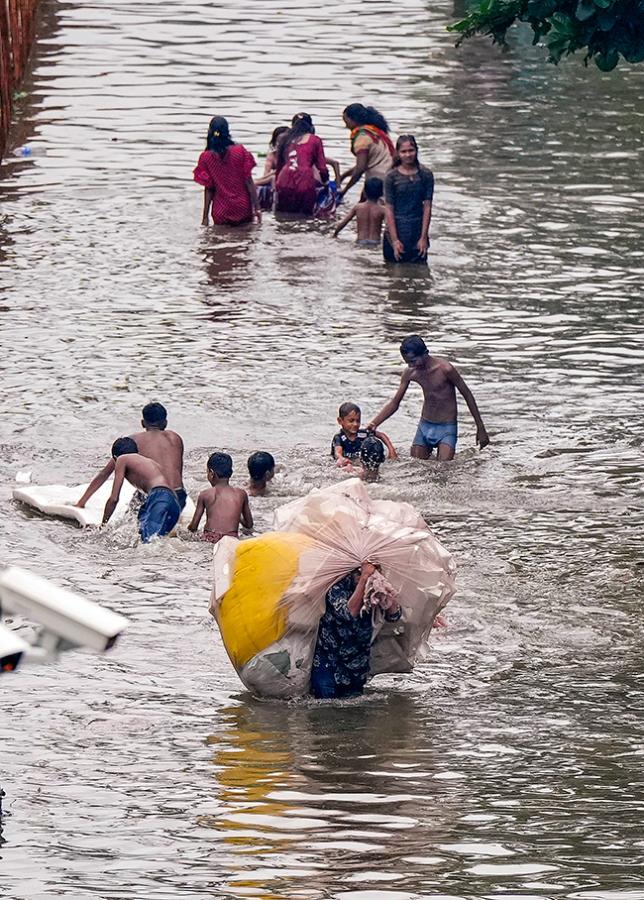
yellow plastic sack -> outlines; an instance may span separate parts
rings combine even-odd
[[[250,540],[236,542],[230,586],[221,599],[217,608],[217,621],[228,653],[235,668],[239,670],[255,655],[282,637],[287,626],[287,610],[279,603],[298,573],[299,561],[302,551],[310,546],[312,541],[304,535],[296,534],[269,533]]]

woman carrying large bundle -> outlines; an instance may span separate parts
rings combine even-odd
[[[257,194],[251,173],[256,164],[254,157],[243,145],[235,143],[231,137],[227,120],[219,115],[211,119],[208,131],[206,148],[201,154],[194,172],[194,180],[204,187],[204,201],[202,219],[202,225],[209,225],[209,213],[214,223],[236,225],[251,221],[254,217],[261,222],[261,212],[259,208]]]
[[[341,179],[350,179],[338,196],[344,196],[348,190],[362,178],[378,177],[384,179],[391,167],[395,151],[389,135],[389,126],[386,120],[376,109],[355,103],[346,107],[343,112],[343,119],[350,132],[351,151],[357,160],[354,166],[342,174]]]
[[[322,141],[316,134],[311,116],[307,113],[297,113],[292,120],[292,125],[288,132],[280,137],[277,154],[277,173],[275,182],[276,204],[276,211],[299,213],[312,216],[320,187],[330,179]]]

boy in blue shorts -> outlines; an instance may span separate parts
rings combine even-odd
[[[116,440],[112,445],[111,454],[114,461],[114,479],[111,495],[105,505],[102,524],[107,523],[117,506],[123,482],[126,479],[144,495],[145,499],[138,512],[139,530],[142,541],[147,544],[153,536],[164,536],[172,531],[180,518],[181,507],[175,491],[170,487],[160,467],[155,461],[141,455],[135,441],[128,436]]]
[[[345,466],[352,461],[360,457],[361,446],[367,435],[367,430],[361,428],[361,411],[359,406],[350,402],[345,402],[340,406],[337,421],[340,426],[340,431],[332,438],[331,453],[338,466]],[[396,451],[387,435],[381,432],[375,432],[376,437],[381,440],[387,449],[389,459],[397,459]]]
[[[438,460],[450,460],[454,458],[457,438],[457,415],[456,388],[461,393],[476,424],[477,430],[476,441],[482,449],[490,443],[489,438],[475,400],[470,390],[454,366],[444,359],[430,356],[424,341],[416,334],[403,339],[399,350],[408,368],[403,372],[400,385],[395,395],[382,409],[367,426],[367,430],[372,430],[396,412],[411,382],[417,382],[423,388],[424,400],[420,421],[411,449],[411,457],[428,459],[436,448]]]

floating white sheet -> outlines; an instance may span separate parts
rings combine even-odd
[[[51,485],[32,485],[16,487],[13,491],[14,499],[38,510],[45,515],[60,517],[76,521],[81,527],[100,526],[105,505],[112,489],[112,477],[88,500],[83,509],[74,506],[89,485],[85,484],[72,486],[55,484]],[[126,481],[123,484],[118,505],[110,521],[119,521],[127,515],[130,502],[135,492],[135,488]],[[180,525],[187,525],[193,516],[195,508],[194,504],[189,497],[180,519]]]

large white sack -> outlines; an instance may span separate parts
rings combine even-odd
[[[383,574],[399,592],[404,617],[398,623],[376,623],[371,655],[371,674],[411,671],[417,658],[424,655],[435,616],[454,594],[454,561],[410,504],[372,499],[364,483],[355,478],[324,489],[311,491],[307,496],[277,509],[274,522],[279,533],[305,535],[309,542],[299,555],[296,573],[275,607],[276,615],[286,619],[283,628],[268,626],[273,636],[266,639],[257,628],[258,588],[245,596],[256,612],[245,611],[243,592],[234,594],[238,609],[230,609],[235,585],[238,541],[224,538],[214,549],[214,579],[210,611],[217,618],[225,645],[243,683],[258,696],[298,697],[309,691],[310,671],[320,615],[324,609],[324,597],[333,584],[367,560],[379,565]],[[230,648],[237,639],[235,621],[251,638],[251,644],[261,648],[253,655],[247,653],[242,664]],[[232,584],[233,591],[228,594],[225,623],[217,615]],[[271,579],[270,565],[259,579]]]

